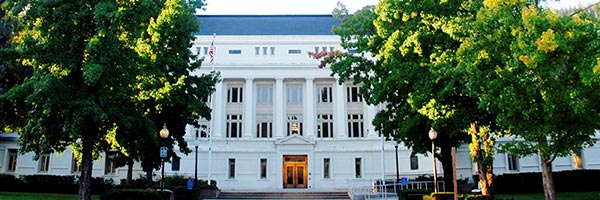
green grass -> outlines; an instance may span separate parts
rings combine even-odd
[[[62,194],[40,193],[30,193],[8,192],[0,192],[0,200],[76,200],[78,195],[74,194]],[[97,195],[93,195],[91,200],[99,200],[99,196]]]
[[[600,192],[560,192],[556,194],[556,199],[559,200],[596,200],[600,199]],[[535,193],[533,194],[497,194],[496,197],[506,199],[513,198],[516,200],[544,200],[544,196],[543,193]]]

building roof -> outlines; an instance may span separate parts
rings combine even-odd
[[[17,141],[18,137],[19,137],[17,133],[8,133],[0,132],[0,141]]]
[[[340,25],[340,20],[335,18],[331,15],[199,15],[198,18],[200,22],[200,31],[195,35],[213,35],[213,33],[217,35],[333,35],[331,30],[333,25]]]

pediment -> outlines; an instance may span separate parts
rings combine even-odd
[[[279,139],[275,141],[275,145],[315,145],[316,143],[317,142],[313,140],[297,134],[293,134],[280,139]]]

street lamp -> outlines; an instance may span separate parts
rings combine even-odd
[[[432,143],[432,154],[433,166],[433,170],[434,178],[433,176],[434,182],[434,192],[436,193],[438,192],[437,181],[437,169],[435,157],[435,146],[434,142],[437,137],[437,133],[433,127],[432,126],[429,132],[429,138],[431,139]]]
[[[167,147],[164,146],[164,142],[162,142],[163,144],[160,149],[161,165],[161,181],[160,186],[161,192],[164,188],[164,158],[168,157],[167,156]],[[167,128],[166,123],[164,123],[163,127],[160,131],[159,134],[160,136],[163,140],[168,138],[169,136],[169,131]]]
[[[394,185],[395,185],[396,191],[399,197],[400,193],[400,188],[398,187],[399,179],[399,172],[398,155],[398,146],[399,146],[398,142],[396,142],[394,143],[395,151],[396,171],[396,181]]]

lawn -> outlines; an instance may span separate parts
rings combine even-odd
[[[77,195],[75,194],[62,194],[40,193],[29,193],[7,192],[0,192],[0,200],[69,200],[69,199],[73,200],[77,199]],[[99,196],[97,195],[93,195],[91,200],[99,200]]]
[[[560,192],[556,194],[556,199],[559,200],[596,200],[600,199],[600,192]],[[535,193],[533,194],[497,194],[496,197],[498,198],[507,199],[514,198],[514,200],[541,200],[545,199],[543,193]]]

